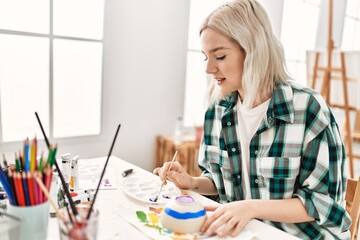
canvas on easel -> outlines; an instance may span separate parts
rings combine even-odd
[[[307,58],[308,85],[321,93],[329,106],[334,109],[341,109],[344,113],[344,124],[343,135],[346,148],[347,157],[349,158],[350,173],[350,177],[354,178],[354,169],[353,158],[360,158],[360,155],[354,154],[353,151],[353,138],[360,138],[360,133],[356,131],[354,126],[350,126],[354,121],[351,116],[356,114],[360,106],[359,99],[359,91],[360,74],[356,72],[360,62],[360,52],[346,52],[335,49],[332,37],[332,11],[333,1],[329,0],[329,24],[327,50],[323,51],[307,51]]]

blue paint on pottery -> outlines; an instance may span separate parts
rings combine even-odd
[[[180,219],[182,220],[198,218],[206,215],[206,213],[205,209],[203,209],[197,212],[187,212],[181,213],[168,208],[165,208],[164,211],[166,214],[176,219]]]

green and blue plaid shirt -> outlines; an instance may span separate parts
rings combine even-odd
[[[308,213],[315,221],[294,224],[264,221],[289,233],[304,239],[348,239],[350,235],[349,230],[351,220],[344,207],[344,198],[346,183],[346,178],[344,174],[344,166],[346,157],[344,148],[337,124],[332,113],[321,96],[312,90],[289,81],[289,83],[276,85],[267,111],[250,143],[250,186],[252,199],[285,199],[298,197],[303,203]],[[236,105],[238,101],[238,95],[236,91],[223,100],[208,109],[205,114],[204,131],[199,157],[199,165],[203,172],[202,175],[211,179],[218,190],[220,203],[224,203],[243,199],[242,185],[241,146],[239,140],[238,115]]]

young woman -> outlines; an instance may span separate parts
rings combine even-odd
[[[348,239],[351,220],[344,207],[344,199],[345,187],[344,164],[346,157],[337,124],[331,111],[321,96],[312,90],[292,82],[286,71],[283,49],[279,41],[274,35],[266,12],[257,0],[234,0],[218,8],[206,18],[200,30],[201,42],[206,64],[206,71],[212,78],[208,91],[208,108],[205,114],[204,125],[204,133],[200,149],[199,162],[203,174],[199,177],[191,177],[179,163],[174,163],[168,172],[169,162],[153,171],[163,179],[167,178],[180,188],[190,189],[204,195],[218,195],[220,205],[205,207],[209,211],[213,211],[203,225],[201,231],[211,234],[236,236],[250,220],[256,218],[303,239]]]

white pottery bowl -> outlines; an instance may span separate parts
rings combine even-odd
[[[195,233],[199,232],[202,225],[204,221],[206,216],[206,212],[202,204],[192,196],[179,196],[166,204],[161,214],[160,221],[163,227],[173,232],[182,233]]]

